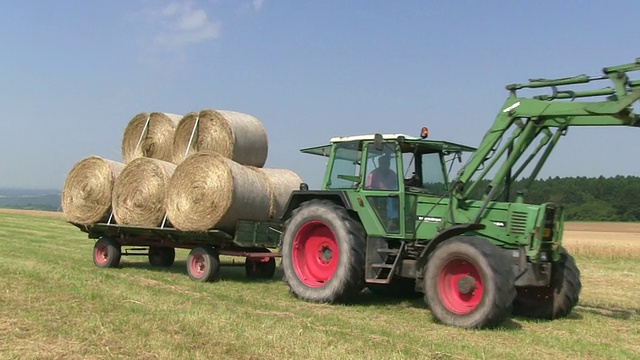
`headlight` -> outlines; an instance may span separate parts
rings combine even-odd
[[[541,262],[546,262],[548,261],[548,257],[546,252],[542,252],[539,254],[539,258]]]

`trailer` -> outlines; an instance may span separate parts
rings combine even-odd
[[[247,277],[251,279],[269,279],[273,277],[276,267],[276,257],[280,257],[279,247],[282,224],[273,222],[238,221],[233,234],[217,229],[212,229],[205,232],[185,232],[163,224],[159,227],[143,227],[124,225],[113,223],[111,215],[108,220],[89,226],[73,224],[87,234],[90,239],[97,239],[93,249],[93,261],[96,266],[102,268],[118,267],[122,256],[147,256],[150,264],[159,267],[171,267],[175,259],[175,248],[191,249],[186,262],[186,268],[189,276],[193,281],[208,282],[219,279],[220,266],[244,266]],[[221,263],[220,255],[244,258],[244,262]]]

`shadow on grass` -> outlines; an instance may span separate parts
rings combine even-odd
[[[358,299],[350,305],[353,306],[409,306],[414,308],[423,309],[425,312],[425,316],[428,317],[429,309],[424,300],[422,293],[418,293],[407,296],[403,296],[385,295],[377,294],[365,289],[360,295]],[[522,325],[512,319],[506,319],[503,323],[496,327],[485,329],[483,331],[499,330],[508,331],[516,331],[522,329]],[[430,321],[437,323],[434,319]]]
[[[593,305],[579,305],[574,308],[571,314],[561,320],[567,320],[571,321],[576,320],[583,320],[584,318],[581,313],[589,313],[614,319],[625,320],[636,320],[640,315],[640,309],[624,309]],[[518,319],[527,322],[537,323],[542,322],[549,322],[555,320],[540,319],[536,319],[524,317],[518,317]]]
[[[508,318],[510,319],[505,320],[502,324],[497,327],[492,329],[499,330],[506,330],[513,331],[522,330],[522,326],[518,321],[517,323],[514,319]]]
[[[640,309],[627,309],[613,308],[604,306],[590,305],[584,304],[586,305],[579,305],[574,308],[580,312],[584,312],[607,317],[615,319],[626,320],[636,320],[640,315]],[[582,317],[574,311],[572,314]]]
[[[541,319],[523,316],[517,316],[515,318],[522,322],[529,323],[548,323],[559,320],[560,319]],[[577,313],[575,309],[574,309],[571,314],[561,319],[567,321],[578,321],[583,319],[583,316]]]
[[[405,296],[401,296],[377,294],[366,289],[365,289],[352,304],[358,306],[377,306],[406,304],[407,303],[414,307],[428,309],[421,293]]]
[[[283,274],[281,270],[277,268],[272,279],[259,279],[247,278],[243,262],[237,262],[232,265],[227,262],[222,262],[220,269],[220,280],[245,283],[266,282],[281,282]],[[121,262],[119,268],[126,269],[142,269],[159,273],[164,273],[179,274],[188,277],[188,274],[186,266],[186,261],[175,261],[171,267],[165,267],[153,266],[146,262]]]
[[[395,306],[419,308],[425,310],[425,319],[429,319],[429,309],[425,302],[422,294],[418,293],[407,296],[400,296],[377,294],[365,289],[358,297],[355,301],[346,306],[363,307]],[[282,281],[283,273],[281,269],[277,267],[273,279],[250,279],[246,277],[244,266],[239,266],[237,262],[235,266],[227,266],[223,263],[220,269],[220,279],[224,281],[231,281],[241,283],[254,283],[258,282],[267,283],[280,283],[284,286],[286,286]],[[165,268],[152,266],[147,262],[122,262],[119,268],[126,269],[141,269],[161,273],[165,272],[173,274],[179,274],[188,277],[185,261],[176,261],[171,267]],[[499,326],[484,330],[504,330],[513,331],[522,329],[522,325],[512,319],[508,319]],[[432,322],[436,323],[433,319]]]

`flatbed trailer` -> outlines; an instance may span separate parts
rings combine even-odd
[[[186,262],[187,273],[192,280],[204,282],[218,280],[220,266],[244,266],[248,277],[255,279],[267,279],[273,277],[276,267],[275,258],[280,256],[279,249],[282,224],[273,222],[238,221],[233,234],[219,229],[213,229],[203,232],[189,232],[181,231],[170,226],[150,227],[131,226],[112,223],[111,218],[105,222],[101,222],[88,226],[73,224],[88,235],[89,239],[97,239],[93,249],[94,264],[98,267],[118,267],[122,256],[148,256],[151,266],[170,267],[175,262],[175,248],[191,249]],[[245,258],[243,263],[220,263],[220,255]]]

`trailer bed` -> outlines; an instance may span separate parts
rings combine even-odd
[[[92,239],[97,239],[93,253],[94,264],[99,267],[119,267],[121,256],[136,255],[148,255],[151,265],[164,267],[173,266],[176,248],[191,249],[187,262],[187,271],[192,279],[198,281],[213,281],[218,278],[220,265],[236,265],[236,263],[228,264],[220,264],[219,255],[243,257],[247,276],[251,278],[271,278],[275,271],[275,258],[280,256],[278,251],[270,251],[279,248],[282,224],[273,222],[238,221],[233,234],[216,228],[201,232],[189,232],[181,231],[170,226],[154,227],[145,227],[115,224],[108,221],[88,226],[73,224],[88,235]]]

